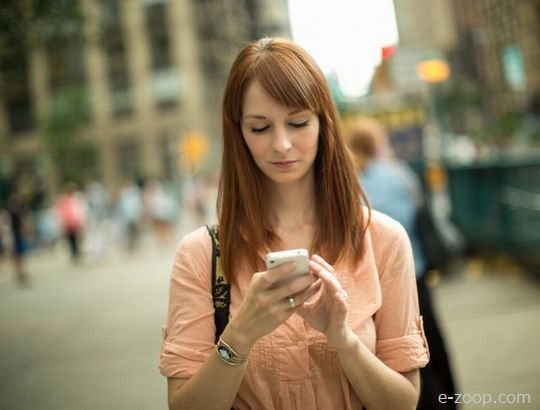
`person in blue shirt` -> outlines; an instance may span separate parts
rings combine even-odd
[[[419,178],[407,164],[396,157],[391,146],[388,134],[383,124],[373,118],[363,117],[357,119],[350,128],[349,145],[357,165],[359,182],[367,196],[372,208],[386,214],[401,223],[407,232],[411,242],[414,256],[420,309],[424,322],[424,328],[430,349],[430,361],[426,367],[420,370],[422,384],[418,409],[443,409],[457,408],[454,403],[441,404],[438,398],[440,394],[445,394],[449,397],[454,397],[455,387],[444,341],[440,331],[432,304],[429,288],[424,281],[428,267],[416,229],[416,215],[424,200],[423,189]]]

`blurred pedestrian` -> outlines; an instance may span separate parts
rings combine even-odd
[[[11,237],[11,247],[12,259],[18,284],[26,287],[29,283],[29,276],[26,270],[25,263],[25,258],[29,249],[28,234],[30,230],[31,216],[30,212],[17,186],[14,184],[8,197],[6,209],[9,218],[9,222]]]
[[[450,401],[446,404],[441,404],[438,399],[440,394],[445,394],[449,397],[454,397],[455,387],[445,345],[432,304],[429,288],[425,282],[427,266],[416,228],[416,216],[424,200],[420,179],[405,162],[396,158],[392,149],[388,134],[383,124],[373,118],[361,117],[354,122],[350,130],[349,143],[357,164],[360,182],[373,209],[384,213],[395,219],[403,225],[410,238],[414,255],[420,310],[423,317],[425,331],[430,349],[430,363],[420,370],[422,384],[418,409],[447,409],[457,407]]]
[[[10,258],[9,252],[8,239],[10,235],[11,230],[10,225],[10,221],[8,213],[0,205],[0,272],[3,273],[3,266],[7,265],[6,261]]]
[[[108,214],[108,205],[109,201],[108,194],[103,184],[97,181],[89,181],[85,188],[84,195],[87,205],[87,218],[85,232],[85,239],[84,243],[85,253],[90,261],[95,262],[99,262],[104,257],[108,240],[106,235],[108,234],[106,221]]]
[[[212,196],[212,192],[215,188],[215,184],[210,175],[208,176],[198,177],[192,176],[185,184],[187,204],[191,214],[193,215],[196,226],[201,226],[208,222],[209,218],[209,212],[208,207],[210,199]]]
[[[428,352],[420,324],[412,252],[405,230],[389,217],[368,209],[338,124],[338,118],[325,77],[312,58],[300,46],[283,39],[263,39],[245,46],[234,62],[226,84],[223,102],[223,155],[218,200],[219,240],[218,291],[212,294],[212,240],[205,226],[185,236],[178,249],[170,282],[170,305],[160,365],[162,374],[168,377],[169,408],[216,408],[269,409],[308,409],[413,408],[418,399],[419,369],[428,362]],[[304,248],[311,254],[307,274],[291,277],[293,263],[266,269],[263,256],[268,252]],[[223,330],[216,324],[213,294],[218,308],[227,305],[226,284],[230,284],[230,314],[227,310]]]
[[[61,238],[63,233],[60,224],[58,216],[56,213],[55,204],[46,204],[39,212],[37,220],[37,229],[39,233],[39,246],[45,248],[53,248]]]
[[[194,202],[193,209],[194,207],[197,222],[197,226],[203,225],[208,220],[207,215],[206,202],[207,204],[207,192],[206,187],[202,181],[199,181],[198,188],[195,193],[194,198]]]
[[[137,248],[139,240],[141,228],[141,224],[144,210],[141,190],[134,180],[128,180],[125,181],[120,189],[116,206],[116,214],[121,226],[121,230],[125,238],[128,251],[133,251]]]
[[[175,200],[172,195],[158,179],[152,178],[145,182],[144,187],[144,198],[146,209],[155,233],[162,244],[169,244],[172,238],[173,228],[177,209]]]
[[[80,262],[81,254],[81,241],[86,219],[87,206],[83,196],[78,190],[76,183],[70,182],[65,185],[63,192],[56,201],[55,209],[58,216],[66,239],[68,243],[72,262],[76,263]]]

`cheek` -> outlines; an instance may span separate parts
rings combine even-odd
[[[311,129],[305,131],[307,132],[302,136],[301,141],[302,150],[307,153],[311,151],[315,155],[318,147],[319,131],[318,127]]]
[[[263,155],[265,151],[265,147],[263,141],[249,138],[248,138],[246,139],[245,139],[247,147],[251,153],[252,156],[256,162],[257,162],[261,155]]]

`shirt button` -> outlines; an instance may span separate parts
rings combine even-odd
[[[297,347],[299,348],[303,348],[304,346],[304,342],[302,341],[298,341],[296,344]]]

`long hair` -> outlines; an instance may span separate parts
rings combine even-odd
[[[257,80],[269,96],[287,107],[310,110],[317,114],[320,123],[317,155],[314,164],[316,203],[316,228],[310,251],[320,253],[328,262],[333,264],[345,258],[356,265],[363,255],[364,235],[369,219],[365,224],[362,201],[367,204],[367,200],[359,185],[352,160],[343,138],[334,104],[324,75],[309,54],[299,46],[287,40],[266,38],[249,44],[242,49],[233,64],[225,87],[222,110],[223,118],[223,153],[217,203],[220,236],[221,256],[223,271],[229,282],[235,282],[234,273],[240,257],[245,258],[255,273],[261,263],[259,253],[265,246],[276,243],[279,239],[270,222],[270,215],[263,182],[264,176],[256,164],[244,140],[241,125],[243,99],[247,88],[252,81]]]

